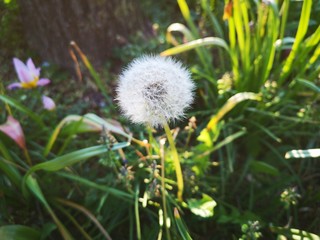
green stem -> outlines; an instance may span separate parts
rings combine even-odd
[[[183,182],[183,176],[180,163],[179,158],[171,132],[167,122],[164,122],[164,129],[166,133],[169,144],[173,155],[173,160],[175,168],[177,181],[178,190],[177,195],[178,200],[182,202],[183,200],[182,196],[183,196],[184,183]]]
[[[165,164],[164,147],[164,143],[162,144],[160,140],[161,148],[160,146],[161,156],[161,182],[162,198],[164,217],[164,224],[166,232],[167,238],[168,240],[172,239],[171,238],[168,225],[167,224],[167,220],[168,216],[167,211],[166,197],[165,182]]]
[[[27,160],[28,165],[31,166],[32,166],[32,162],[29,154],[27,149],[25,147],[23,150],[25,156]]]
[[[139,207],[139,187],[137,184],[136,188],[135,199],[135,211],[136,223],[137,239],[140,240],[141,240],[141,228],[140,224]]]

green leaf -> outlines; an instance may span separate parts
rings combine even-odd
[[[178,230],[180,234],[180,237],[184,240],[192,240],[192,237],[189,235],[188,230],[185,224],[181,218],[179,212],[177,208],[174,208],[174,214],[175,220]]]
[[[71,122],[81,122],[83,117],[76,115],[70,115],[61,120],[60,122],[54,130],[50,137],[48,142],[44,150],[44,156],[47,156],[51,150],[53,146],[53,145],[62,129],[65,125]]]
[[[212,136],[217,136],[217,125],[221,119],[239,103],[246,100],[253,100],[260,101],[262,97],[258,94],[250,92],[242,92],[234,95],[227,100],[227,101],[219,110],[210,120],[205,129],[203,129],[197,139],[198,140],[204,142],[208,146],[212,146]],[[211,135],[210,131],[213,131],[213,135]]]
[[[170,43],[174,45],[178,45],[179,44],[173,35],[172,32],[179,32],[189,41],[193,40],[193,37],[191,33],[188,28],[184,25],[180,23],[172,23],[167,29],[166,39],[168,43]]]
[[[292,158],[315,158],[320,157],[320,149],[309,149],[305,150],[293,150],[289,151],[285,154],[285,158],[287,159]]]
[[[304,0],[303,2],[302,11],[300,17],[298,29],[296,34],[294,43],[292,47],[292,49],[283,67],[280,78],[280,83],[282,83],[289,74],[292,69],[293,65],[293,63],[298,52],[299,47],[301,47],[301,43],[307,32],[312,8],[312,0]]]
[[[73,239],[69,232],[57,217],[53,210],[51,208],[44,196],[39,185],[37,181],[33,176],[29,175],[26,174],[25,178],[25,182],[28,187],[33,194],[37,197],[44,206],[57,226],[64,240],[69,240]]]
[[[239,103],[246,100],[252,100],[259,101],[261,100],[261,96],[258,94],[250,92],[240,92],[242,93],[238,93],[229,98],[227,101],[220,109],[217,113],[217,114],[213,116],[207,125],[207,129],[212,129],[218,122],[221,119]]]
[[[50,222],[49,222],[45,224],[44,224],[42,228],[41,235],[41,240],[49,239],[47,238],[50,236],[51,232],[57,229],[57,227],[54,223]]]
[[[1,156],[0,158],[0,168],[4,174],[5,175],[9,178],[8,179],[18,187],[20,188],[21,184],[22,177],[20,174],[20,173],[16,167],[5,161],[4,160]]]
[[[40,117],[29,109],[24,106],[14,99],[11,98],[7,96],[3,95],[0,94],[0,100],[1,100],[6,103],[10,105],[23,113],[24,113],[36,122],[42,127],[45,127],[45,125]]]
[[[166,50],[160,53],[161,56],[168,56],[177,54],[185,52],[199,47],[208,46],[218,46],[223,48],[229,52],[229,48],[227,44],[223,39],[215,37],[207,37],[205,38],[199,39],[188,42],[177,46]]]
[[[44,156],[48,155],[52,148],[55,141],[60,133],[64,127],[68,127],[66,131],[72,134],[75,134],[87,132],[97,132],[102,131],[103,127],[108,131],[121,135],[127,138],[130,143],[132,137],[121,129],[113,125],[106,120],[92,113],[88,113],[83,116],[75,115],[70,115],[61,120],[53,132],[45,148],[44,152]],[[70,131],[70,124],[76,126]]]
[[[112,148],[109,149],[108,147],[104,145],[100,145],[86,148],[69,153],[55,158],[49,161],[38,164],[30,168],[26,175],[30,174],[38,170],[52,171],[56,171],[84,160],[94,156],[108,152],[110,150],[115,150],[123,148],[130,145],[130,143],[128,142],[121,142],[123,143],[118,143],[114,144]]]
[[[0,239],[7,240],[36,240],[40,239],[40,232],[32,228],[26,226],[20,225],[7,225],[5,226],[1,226],[0,229]]]
[[[299,78],[300,79],[296,79],[296,82],[316,92],[316,93],[320,93],[320,88],[313,83],[313,82],[303,79]]]
[[[250,163],[250,167],[251,171],[258,173],[263,173],[275,176],[278,176],[280,173],[278,169],[274,167],[273,166],[261,161],[253,161]]]
[[[214,136],[213,135],[211,130],[203,129],[197,139],[197,140],[202,142],[208,147],[212,147],[213,143]]]
[[[190,29],[191,29],[193,34],[195,37],[199,36],[198,31],[198,30],[192,19],[189,8],[186,1],[184,0],[177,0],[179,7],[184,18],[188,24]]]
[[[284,236],[290,238],[290,239],[299,240],[303,239],[314,240],[320,240],[320,238],[318,235],[302,230],[291,228],[277,227],[271,226],[271,231],[272,231],[279,234],[280,236]]]
[[[202,194],[202,199],[198,200],[199,199],[190,199],[187,201],[188,205],[189,209],[190,207],[191,212],[198,216],[205,218],[212,217],[214,214],[214,207],[217,205],[215,201],[209,196],[205,194]]]
[[[94,182],[88,180],[84,178],[70,174],[61,172],[58,172],[57,175],[64,177],[82,184],[87,186],[91,188],[95,188],[102,191],[109,193],[117,197],[121,198],[125,200],[131,200],[133,199],[133,195],[130,194],[123,191],[119,190],[115,188],[109,187],[104,185],[100,185]]]
[[[113,125],[106,120],[100,117],[95,114],[91,113],[89,113],[84,115],[84,118],[89,120],[94,123],[99,125],[100,127],[104,126],[106,129],[106,130],[123,136],[127,138],[128,138],[129,143],[132,137],[127,133],[121,129]]]

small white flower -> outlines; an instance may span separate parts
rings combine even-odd
[[[148,124],[155,127],[164,125],[164,121],[170,122],[183,117],[185,109],[189,107],[193,100],[193,93],[194,85],[191,79],[189,71],[179,62],[169,57],[165,58],[158,56],[142,56],[131,63],[122,73],[119,78],[119,84],[117,90],[117,97],[120,107],[123,112],[132,122]]]

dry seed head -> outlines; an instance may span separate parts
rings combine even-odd
[[[193,93],[194,85],[191,79],[189,71],[179,62],[169,57],[165,58],[158,56],[143,56],[134,60],[122,73],[119,78],[119,82],[117,90],[117,99],[122,112],[133,122],[138,123],[149,124],[154,127],[162,126],[165,121],[170,122],[183,117],[185,110],[189,107],[193,100]]]

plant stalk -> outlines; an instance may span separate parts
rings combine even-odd
[[[167,211],[166,197],[165,182],[165,164],[164,147],[165,141],[162,142],[160,139],[160,147],[161,165],[161,185],[162,199],[164,218],[164,225],[166,232],[167,239],[170,240],[171,238],[169,230],[169,227],[167,223],[168,214]]]
[[[173,155],[173,160],[175,168],[177,181],[178,190],[177,195],[178,200],[181,202],[183,201],[183,188],[184,190],[183,176],[180,163],[179,158],[175,145],[172,134],[169,127],[167,122],[165,121],[163,126],[166,133],[169,144]]]

